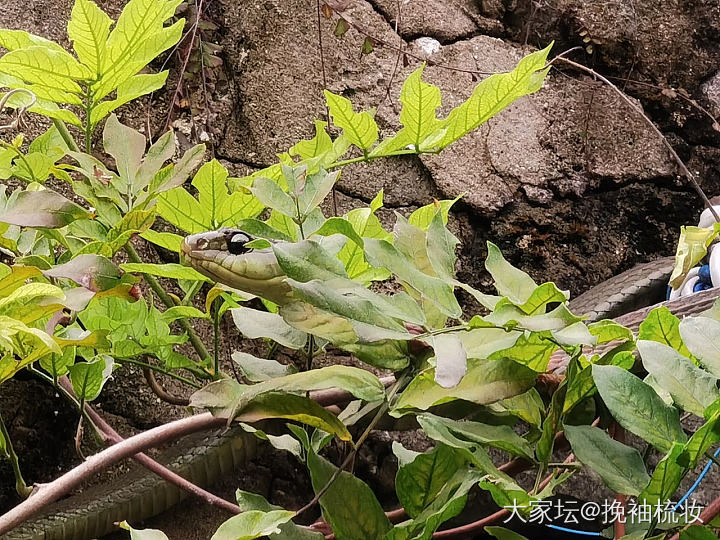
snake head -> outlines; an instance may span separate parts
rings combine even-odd
[[[286,277],[278,264],[272,249],[250,249],[246,245],[254,239],[251,235],[237,228],[223,228],[218,230],[190,235],[185,238],[181,246],[181,259],[183,263],[190,266],[210,279],[241,291],[265,298],[279,304],[286,303],[292,294],[290,288],[284,281]]]
[[[212,251],[226,252],[233,255],[238,255],[252,251],[245,245],[255,239],[251,235],[237,228],[223,228],[218,230],[195,234],[186,237],[182,243],[181,250],[183,255],[192,257],[193,254]]]

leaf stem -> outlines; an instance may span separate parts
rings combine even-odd
[[[177,321],[187,334],[192,345],[202,361],[211,361],[210,354],[191,326],[187,319],[181,318]],[[149,274],[143,274],[143,276],[150,287],[168,309],[177,305],[170,296],[153,276]],[[134,247],[129,242],[125,245],[124,249],[131,262],[136,263],[143,263]]]
[[[91,115],[94,105],[91,95],[91,88],[88,84],[85,95],[85,124],[83,127],[85,135],[85,152],[90,155],[92,148],[92,134]]]
[[[79,147],[70,133],[65,123],[61,120],[57,119],[53,119],[53,124],[57,130],[59,134],[70,150],[74,152],[79,152]]]
[[[3,141],[2,146],[6,148],[12,149],[23,163],[27,169],[30,174],[32,182],[38,182],[37,178],[34,173],[34,172],[27,161],[25,155],[17,148],[14,145],[5,143]]]
[[[9,434],[1,415],[0,416],[0,435],[4,443],[4,453],[10,462],[15,478],[15,485],[17,493],[24,499],[28,498],[32,492],[32,488],[28,487],[23,478],[19,465],[18,457],[14,450]]]
[[[376,159],[395,156],[410,155],[417,155],[416,150],[401,150],[385,154],[370,155],[368,154],[354,158],[343,160],[331,164],[325,169],[328,171],[348,165],[363,162],[370,162]],[[434,152],[424,152],[427,153],[436,153]]]
[[[219,352],[220,310],[222,306],[222,303],[217,303],[216,306],[213,319],[213,345],[214,367],[214,378],[218,379],[219,373]]]

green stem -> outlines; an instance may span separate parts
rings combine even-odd
[[[32,492],[32,488],[28,487],[22,476],[17,455],[15,452],[9,436],[8,432],[1,415],[0,416],[0,433],[4,441],[4,452],[10,463],[15,476],[15,485],[17,493],[24,499],[30,496]]]
[[[92,137],[91,114],[94,107],[94,104],[91,97],[91,89],[89,84],[87,87],[85,98],[86,99],[85,112],[85,118],[86,122],[84,126],[85,140],[85,152],[90,155],[92,148]]]
[[[209,361],[211,358],[210,354],[191,326],[187,319],[181,318],[177,321],[187,334],[192,345],[202,361]],[[177,305],[170,296],[162,287],[155,277],[149,274],[142,274],[150,287],[168,309]],[[141,259],[132,245],[128,242],[124,248],[131,262],[136,263],[142,263]]]
[[[195,281],[190,287],[185,297],[181,300],[181,305],[186,306],[191,304],[195,296],[201,288],[204,282],[201,281]]]
[[[219,369],[219,333],[220,313],[222,302],[217,304],[215,309],[213,321],[214,343],[213,349],[214,357],[214,378],[217,379],[220,372]]]
[[[201,389],[201,386],[186,378],[176,374],[169,370],[163,369],[162,367],[151,364],[132,358],[115,358],[120,363],[127,363],[150,369],[175,379],[187,385],[197,389]]]
[[[22,152],[12,144],[8,144],[3,142],[2,146],[6,148],[12,149],[19,158],[24,164],[30,174],[32,182],[38,182],[37,178]]]
[[[70,150],[74,152],[79,152],[79,147],[70,133],[65,123],[61,120],[57,119],[53,119],[53,124],[57,130],[59,134]]]
[[[370,162],[376,159],[395,156],[410,155],[416,155],[419,153],[414,150],[400,150],[386,154],[370,155],[365,155],[332,163],[325,169],[328,171],[348,165],[363,162]],[[423,152],[431,154],[436,152]]]

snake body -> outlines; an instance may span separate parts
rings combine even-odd
[[[7,540],[81,540],[98,537],[116,530],[114,522],[125,519],[134,523],[163,512],[187,495],[178,488],[157,478],[149,472],[138,471],[135,476],[126,476],[105,487],[99,486],[59,502],[46,514],[30,520],[3,537]],[[269,299],[281,304],[289,299],[290,289],[283,281],[284,277],[271,250],[250,251],[244,249],[244,241],[238,246],[238,230],[225,229],[189,236],[183,244],[182,252],[185,262],[210,278],[234,288]],[[672,257],[637,266],[591,289],[570,302],[572,312],[589,314],[591,320],[616,316],[663,297],[672,266]],[[257,443],[255,437],[237,428],[222,436],[211,436],[182,441],[168,466],[195,484],[202,486],[209,484],[253,457]],[[717,295],[717,291],[707,291],[698,295],[672,302],[671,310],[685,314],[696,313],[709,307]],[[644,317],[645,310],[625,316],[624,323],[634,327]]]

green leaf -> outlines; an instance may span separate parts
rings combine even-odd
[[[711,415],[705,423],[693,434],[685,445],[682,462],[688,469],[692,469],[696,466],[698,462],[710,448],[720,440],[720,410]]]
[[[408,223],[417,227],[426,231],[439,210],[441,212],[444,224],[447,225],[450,207],[461,198],[459,196],[451,200],[445,200],[435,201],[412,212],[408,219]]]
[[[524,365],[537,372],[545,372],[552,354],[558,349],[558,346],[545,336],[536,332],[524,332],[511,347],[494,352],[487,357],[492,360],[504,358],[510,359],[520,364]]]
[[[92,401],[98,397],[104,385],[111,375],[114,367],[114,362],[111,356],[104,355],[100,355],[89,362],[80,362],[75,364],[69,368],[70,378],[75,394],[78,398],[87,401]]]
[[[386,536],[384,540],[405,540],[409,538],[416,539],[429,540],[440,525],[451,518],[458,515],[464,509],[467,499],[467,494],[482,476],[478,471],[465,468],[459,470],[442,488],[438,494],[415,519],[407,521],[395,526]]]
[[[500,540],[528,540],[527,538],[521,535],[503,527],[495,526],[487,526],[483,528],[487,533],[496,538]]]
[[[0,217],[0,222],[27,227],[60,228],[78,219],[90,219],[90,214],[86,210],[57,193],[50,190],[20,192],[12,205],[8,207]]]
[[[631,340],[635,339],[631,330],[610,319],[604,319],[587,325],[588,329],[592,335],[597,337],[597,343],[599,344],[606,343],[618,340]]]
[[[687,357],[683,356],[669,346],[652,341],[639,340],[636,345],[641,356],[644,367],[654,378],[661,387],[670,393],[676,405],[683,410],[702,416],[705,409],[720,397],[720,392],[717,388],[717,379],[691,362]]]
[[[274,510],[267,512],[256,510],[250,510],[230,518],[221,525],[210,540],[250,540],[280,532],[279,526],[290,521],[294,514],[293,512],[284,510]]]
[[[340,260],[332,255],[314,240],[305,240],[295,243],[277,243],[272,247],[279,265],[288,277],[299,282],[308,282],[315,279],[325,281],[337,278],[347,278],[344,267]]]
[[[88,254],[84,255],[79,255],[67,263],[57,266],[43,272],[46,277],[57,278],[65,278],[70,279],[79,285],[95,292],[106,291],[120,284],[121,280],[121,273],[115,264],[105,257],[97,255]]]
[[[680,288],[689,270],[698,264],[707,253],[707,249],[720,232],[720,225],[714,223],[713,228],[703,228],[695,226],[682,226],[675,256],[675,264],[671,275],[669,281],[670,286],[674,289]]]
[[[679,325],[680,321],[665,305],[652,310],[646,317],[644,321],[640,324],[638,332],[638,340],[649,340],[658,342],[670,346],[684,356],[690,357],[691,353],[684,344],[680,334]]]
[[[117,526],[130,532],[130,536],[131,540],[168,540],[168,537],[161,531],[153,529],[134,529],[125,521],[116,524]]]
[[[683,444],[674,443],[668,453],[657,465],[647,486],[638,496],[638,500],[650,505],[662,504],[671,498],[677,489],[686,471],[678,462],[684,448]]]
[[[228,172],[215,158],[204,165],[198,170],[191,184],[198,190],[198,200],[206,215],[210,217],[209,229],[214,229],[218,228],[224,224],[224,218],[222,211],[229,196],[227,185]]]
[[[239,367],[246,378],[251,382],[260,382],[288,375],[298,371],[292,364],[287,365],[270,359],[259,358],[247,353],[241,352],[235,352],[231,355],[233,360]]]
[[[42,368],[50,374],[54,380],[68,373],[68,368],[74,364],[76,355],[76,351],[74,347],[68,347],[64,349],[62,354],[53,354],[42,357],[39,362]]]
[[[276,314],[244,307],[241,307],[230,310],[234,322],[239,331],[247,337],[252,339],[263,338],[268,338],[273,340],[284,346],[294,349],[298,349],[304,346],[307,340],[306,334],[288,325],[283,318]]]
[[[326,130],[327,123],[319,120],[314,120],[315,130],[315,135],[312,139],[300,141],[289,149],[290,156],[297,156],[304,160],[320,156],[332,149],[332,141]]]
[[[369,261],[374,267],[386,267],[401,280],[420,293],[426,299],[438,307],[442,312],[451,317],[456,318],[461,317],[462,311],[453,292],[453,287],[439,279],[428,275],[419,270],[399,251],[391,244],[384,240],[369,238],[365,240],[365,250]]]
[[[136,74],[160,53],[174,45],[180,38],[185,20],[180,20],[168,28],[163,28],[163,23],[174,15],[176,8],[182,0],[131,0],[125,6],[106,43],[106,52],[102,70],[102,78],[92,87],[96,101],[103,98],[131,76]]]
[[[522,96],[532,93],[540,89],[549,68],[545,68],[547,56],[552,45],[528,55],[521,60],[513,71],[507,73],[491,75],[479,83],[475,88],[470,98],[462,104],[451,111],[448,117],[442,124],[445,134],[435,145],[439,148],[444,148],[472,131]]]
[[[693,525],[685,529],[680,532],[680,540],[717,540],[717,536],[712,530],[710,526]]]
[[[105,45],[112,22],[111,18],[93,2],[89,0],[75,0],[68,26],[68,36],[73,43],[73,47],[80,61],[88,67],[90,71],[99,76],[104,63]]]
[[[259,199],[262,204],[279,212],[286,216],[294,218],[298,216],[298,211],[292,198],[274,181],[264,177],[259,177],[255,179],[251,192]]]
[[[692,355],[698,359],[706,369],[716,376],[720,376],[720,349],[717,340],[720,335],[720,322],[707,317],[685,317],[679,324],[678,328],[682,341]]]
[[[434,381],[434,369],[427,370],[414,378],[400,396],[391,413],[394,416],[400,416],[410,409],[426,410],[434,405],[457,399],[463,399],[477,404],[484,405],[523,393],[533,386],[536,376],[535,372],[510,360],[502,359],[493,361],[469,358],[467,373],[457,386],[446,390]]]
[[[72,101],[68,100],[70,94],[81,94],[82,89],[76,81],[91,78],[90,71],[76,60],[67,52],[42,46],[33,46],[11,51],[0,57],[0,72],[19,78],[29,83],[45,88],[53,93],[45,97],[55,100],[50,96],[57,96],[57,101],[78,104],[77,97]]]
[[[90,115],[90,123],[93,128],[105,118],[108,114],[122,106],[142,96],[158,90],[164,86],[168,75],[168,71],[164,71],[157,73],[146,73],[134,75],[123,82],[117,87],[116,94],[116,99],[103,101],[93,108]]]
[[[438,211],[431,222],[427,232],[427,255],[433,269],[438,276],[446,280],[454,280],[456,256],[455,250],[460,241],[445,227],[442,216],[442,212]]]
[[[364,241],[358,234],[348,220],[338,217],[329,217],[320,228],[313,233],[313,235],[320,236],[331,236],[335,234],[340,234],[355,242],[356,247],[360,248],[364,247]]]
[[[191,234],[202,232],[212,229],[211,221],[211,217],[195,198],[190,195],[183,187],[177,187],[166,192],[160,194],[158,198],[157,208],[159,215],[175,226]]]
[[[0,29],[0,46],[10,51],[18,49],[22,49],[38,45],[54,50],[64,52],[64,49],[58,44],[45,38],[31,34],[25,31],[20,30]]]
[[[376,296],[351,280],[339,279],[326,281],[314,280],[304,283],[287,278],[286,282],[292,289],[296,298],[318,308],[322,311],[343,317],[349,320],[359,337],[364,341],[369,342],[387,339],[408,339],[412,337],[398,319],[393,318],[392,313],[387,313],[371,299]]]
[[[142,238],[150,242],[168,250],[179,253],[183,238],[183,237],[173,233],[163,232],[159,232],[149,229],[140,234]]]
[[[392,527],[382,508],[371,490],[365,483],[346,471],[342,471],[319,501],[323,512],[323,516],[331,526],[336,537],[343,540],[363,540],[383,538],[384,534]],[[312,484],[316,493],[320,491],[330,480],[335,473],[337,468],[324,458],[317,455],[312,448],[307,448],[307,464],[310,471]]]
[[[270,504],[265,498],[260,495],[238,489],[236,492],[236,499],[240,509],[244,512],[254,510],[259,510],[265,512],[276,510],[282,510],[281,507]],[[279,536],[271,535],[270,539],[295,540],[323,540],[324,536],[318,532],[311,531],[306,528],[302,528],[291,521],[279,525],[280,531]]]
[[[418,421],[424,426],[432,426],[437,430],[438,426],[442,425],[442,431],[446,431],[459,439],[485,447],[494,447],[505,451],[515,456],[523,457],[529,461],[533,461],[533,448],[508,425],[493,425],[464,420],[460,421],[441,417],[428,413],[418,415]]]
[[[347,273],[350,278],[365,282],[387,279],[390,275],[386,269],[374,269],[367,263],[363,247],[357,243],[347,243],[339,253],[338,258],[344,263]],[[368,208],[358,208],[350,211],[344,217],[351,225],[360,238],[369,238],[388,239],[392,235],[384,230],[375,213],[382,205],[383,191],[381,190]]]
[[[224,399],[223,407],[231,406],[235,411],[240,412],[250,401],[267,392],[305,392],[338,387],[347,391],[359,399],[371,402],[385,399],[385,388],[376,376],[362,369],[347,366],[335,365],[300,373],[292,374],[249,386],[239,384],[234,381],[218,381],[193,394],[192,401],[193,406],[208,406],[208,395],[214,399],[213,403],[217,403],[218,389],[222,391],[221,403]]]
[[[634,375],[618,367],[593,365],[592,374],[599,393],[613,416],[621,426],[642,438],[663,452],[669,451],[675,442],[685,443],[687,439],[680,423],[677,409],[665,404],[653,389]]]
[[[306,397],[282,392],[268,392],[254,397],[237,416],[231,416],[241,421],[254,422],[270,418],[280,418],[300,422],[315,427],[335,436],[344,441],[351,441],[352,437],[344,424],[336,416],[314,401]]]
[[[606,486],[614,492],[629,495],[637,495],[648,485],[650,478],[646,471],[642,457],[637,450],[614,440],[603,430],[590,426],[580,426],[564,425],[564,433],[572,447],[573,452],[581,462],[597,473],[603,480]]]
[[[465,465],[466,459],[454,449],[446,445],[440,444],[430,452],[416,455],[412,461],[401,465],[397,473],[395,482],[398,499],[410,517],[417,517],[437,496],[443,487],[455,474],[457,470]],[[395,449],[395,442],[392,447]]]
[[[311,213],[327,196],[332,190],[340,175],[340,169],[329,173],[323,169],[313,174],[308,174],[305,179],[304,184],[298,195],[298,209],[300,216],[305,216]]]
[[[352,104],[349,100],[341,96],[334,94],[328,90],[324,90],[327,105],[334,124],[341,129],[350,142],[362,150],[367,152],[378,138],[378,128],[373,116],[370,112],[366,111],[359,113],[354,112]]]
[[[534,280],[525,272],[514,267],[506,261],[498,247],[494,243],[487,241],[488,255],[484,266],[493,278],[497,290],[499,294],[509,299],[512,303],[521,305],[528,301],[533,293],[538,287]]]
[[[162,264],[140,263],[123,263],[119,267],[126,272],[148,274],[167,278],[209,282],[210,280],[192,268],[174,263]]]
[[[140,167],[146,145],[146,137],[134,129],[119,122],[115,115],[111,115],[105,125],[103,132],[103,142],[105,151],[114,157],[119,176],[130,186],[134,186],[136,174]]]

